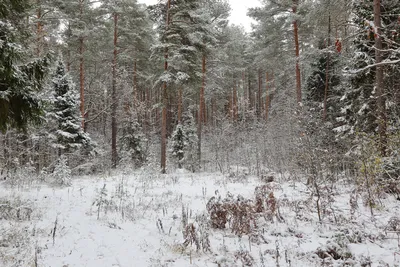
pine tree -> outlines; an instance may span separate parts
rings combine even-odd
[[[57,59],[56,66],[51,82],[51,86],[53,91],[54,97],[52,100],[52,109],[49,115],[52,121],[56,126],[52,131],[54,142],[54,147],[58,148],[61,155],[65,152],[71,153],[80,148],[89,146],[91,142],[89,137],[83,130],[80,125],[79,106],[78,98],[75,91],[75,86],[66,70],[62,59]]]
[[[25,130],[29,122],[39,123],[42,111],[37,93],[43,86],[42,82],[44,78],[49,59],[45,58],[28,61],[30,58],[28,46],[24,41],[29,35],[25,29],[24,21],[29,5],[29,0],[6,0],[0,2],[0,103],[0,131],[4,132],[10,127]]]

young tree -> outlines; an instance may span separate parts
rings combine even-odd
[[[49,115],[51,124],[56,126],[51,130],[53,138],[53,146],[59,150],[59,154],[71,153],[81,148],[89,146],[91,142],[90,137],[82,130],[80,123],[81,121],[78,108],[79,104],[75,91],[75,87],[70,76],[66,71],[64,64],[61,58],[59,58],[56,63],[56,67],[51,80],[51,88],[53,91],[52,107]]]

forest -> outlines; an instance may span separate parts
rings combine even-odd
[[[231,7],[229,0],[160,0],[152,5],[129,0],[0,0],[0,266],[219,266],[400,266],[400,0],[259,0],[259,6],[247,9],[247,16],[253,20],[250,31],[230,20]]]

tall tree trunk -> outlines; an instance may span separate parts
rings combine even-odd
[[[183,98],[182,100],[183,96],[183,91],[182,87],[179,87],[178,98],[178,122],[181,123],[182,121],[182,106]]]
[[[42,28],[41,17],[42,16],[41,11],[41,0],[37,0],[37,45],[36,54],[38,58],[39,57],[41,52],[42,32]]]
[[[200,98],[198,118],[198,156],[199,166],[201,166],[201,144],[202,126],[204,115],[204,106],[205,108],[204,101],[204,96],[206,73],[206,56],[203,52],[202,61],[202,82],[200,90]]]
[[[253,100],[252,93],[253,95],[251,88],[251,83],[250,72],[250,68],[248,71],[248,77],[247,75],[248,81],[248,94],[249,104],[249,108],[252,112],[253,108]]]
[[[260,117],[262,112],[262,96],[261,98],[262,92],[262,84],[261,69],[259,69],[258,74],[258,86],[257,103],[257,116]]]
[[[70,72],[71,62],[71,52],[69,43],[67,43],[67,71]],[[67,34],[68,42],[71,38],[71,27],[70,22],[68,22],[68,27]]]
[[[117,105],[118,107],[117,98],[117,94],[116,90],[117,82],[116,72],[117,64],[117,45],[118,37],[117,33],[118,27],[118,15],[119,14],[115,13],[113,14],[114,20],[114,43],[113,41],[114,47],[113,55],[112,70],[112,108],[111,112],[112,126],[112,148],[111,146],[112,152],[112,168],[116,168],[118,159],[116,141],[117,143]]]
[[[296,18],[293,22],[294,32],[295,49],[296,61],[296,88],[297,102],[300,104],[302,100],[301,82],[300,65],[299,58],[300,54],[299,49],[298,28],[297,19],[296,21]],[[293,0],[293,14],[296,15],[297,10],[298,0]]]
[[[236,81],[234,81],[233,90],[233,99],[232,97],[233,105],[233,121],[236,122],[238,121],[238,107],[237,94]]]
[[[168,103],[167,94],[167,83],[168,82],[164,81],[163,86],[162,99],[163,103],[162,112],[162,119],[161,140],[161,171],[164,175],[166,172],[166,151],[167,123],[167,107]],[[171,0],[167,0],[167,12],[166,25],[168,29],[170,22],[170,15],[169,13],[171,4]],[[165,58],[164,65],[164,71],[166,72],[168,69],[168,47],[165,48],[164,60]]]
[[[268,84],[268,72],[266,72],[266,98],[265,109],[266,121],[268,121],[269,111],[269,104],[270,98],[269,100]]]
[[[85,115],[84,106],[85,102],[84,95],[84,59],[83,55],[84,49],[84,37],[80,36],[79,40],[79,44],[80,64],[80,108],[82,123],[82,127],[84,130],[85,126]],[[83,13],[83,1],[85,0],[80,0],[80,17],[82,21]]]
[[[376,86],[377,98],[378,128],[380,140],[380,150],[382,156],[386,156],[387,152],[387,135],[386,131],[387,126],[386,105],[385,93],[384,86],[384,70],[382,65],[379,65],[382,61],[382,46],[381,11],[381,7],[380,0],[374,0],[373,4],[374,6],[374,24],[376,28],[375,39],[375,63],[377,64],[376,69]]]
[[[326,65],[326,70],[325,89],[324,94],[323,113],[323,119],[325,122],[327,115],[327,101],[329,86],[329,77],[330,57],[330,50],[331,42],[330,38],[331,34],[331,16],[329,13],[328,22],[328,36],[327,45],[328,51]],[[328,8],[330,8],[329,5],[329,0],[328,3]]]
[[[137,76],[137,60],[135,57],[134,61],[133,76],[133,109],[136,113],[137,112],[138,96]]]

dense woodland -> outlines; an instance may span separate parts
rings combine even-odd
[[[228,21],[230,11],[229,0],[165,0],[149,7],[134,0],[68,0],[2,0],[0,5],[0,164],[3,178],[12,179],[19,173],[30,176],[46,177],[61,169],[73,174],[101,173],[112,168],[135,168],[150,167],[163,173],[176,168],[185,168],[191,171],[226,171],[232,166],[247,166],[252,173],[260,176],[268,168],[297,177],[306,177],[309,184],[316,186],[345,176],[360,186],[399,193],[400,155],[400,1],[358,0],[263,0],[261,6],[248,9],[248,15],[255,20],[250,33]]]
[[[379,267],[400,266],[400,0],[260,0],[260,5],[246,11],[254,22],[250,32],[230,21],[229,0],[161,0],[155,5],[140,4],[135,0],[0,0],[0,266],[11,267],[67,266],[232,267],[252,266],[256,267],[329,266]]]

